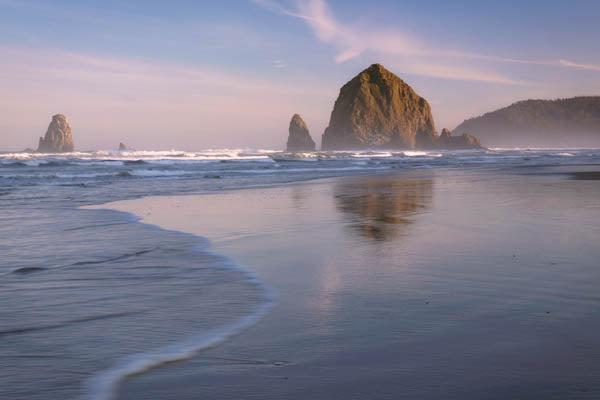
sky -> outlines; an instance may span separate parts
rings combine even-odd
[[[198,150],[210,148],[284,148],[290,117],[298,112],[306,122],[313,138],[319,144],[341,86],[372,63],[380,63],[400,77],[430,102],[437,129],[453,128],[465,119],[529,98],[551,99],[583,95],[600,95],[600,3],[596,0],[579,1],[531,0],[512,1],[456,0],[387,1],[287,0],[168,1],[0,0],[0,150],[18,150],[37,146],[38,137],[44,134],[53,114],[64,113],[72,124],[76,150],[115,149],[120,141],[138,149],[157,150],[161,149]]]

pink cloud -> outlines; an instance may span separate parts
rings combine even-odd
[[[4,61],[0,69],[0,84],[3,88],[3,95],[0,99],[0,113],[3,117],[3,134],[14,132],[2,140],[3,144],[17,149],[35,145],[38,136],[42,135],[52,114],[59,112],[67,114],[76,130],[79,149],[109,147],[120,141],[130,142],[140,149],[146,145],[163,148],[182,146],[189,148],[244,146],[283,146],[290,116],[296,112],[303,113],[308,120],[322,119],[322,108],[328,108],[336,92],[336,88],[325,85],[290,85],[280,81],[245,76],[211,69],[112,57],[75,53],[57,49],[34,49],[0,46]]]

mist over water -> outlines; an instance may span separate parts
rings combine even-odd
[[[537,149],[527,150],[493,149],[489,150],[442,152],[358,152],[286,153],[263,150],[214,150],[199,152],[166,151],[94,152],[51,154],[6,153],[0,155],[0,334],[0,350],[5,366],[0,373],[0,397],[15,399],[78,398],[91,396],[89,381],[132,356],[179,344],[204,332],[217,331],[253,314],[271,299],[262,286],[243,272],[243,267],[223,255],[210,253],[207,242],[198,237],[139,224],[131,215],[108,210],[90,210],[77,207],[149,195],[199,193],[273,185],[332,176],[370,174],[409,169],[456,169],[463,168],[504,170],[516,173],[541,166],[575,166],[600,163],[600,149]],[[426,180],[396,184],[403,196],[378,195],[375,181],[371,197],[355,197],[352,184],[335,187],[338,212],[362,217],[350,228],[357,237],[375,240],[402,235],[411,215],[429,207],[433,182]],[[390,214],[397,215],[393,221],[386,220]]]

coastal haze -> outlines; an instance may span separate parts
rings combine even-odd
[[[485,4],[471,1],[410,3],[390,1],[260,0],[220,2],[56,2],[0,0],[0,224],[0,399],[324,399],[600,399],[599,285],[600,151],[600,61],[597,49],[599,4],[589,1]]]
[[[509,106],[463,122],[456,128],[454,132],[477,132],[485,143],[498,147],[553,147],[557,148],[572,147],[600,147],[600,96],[593,97],[578,97],[566,99],[546,100],[530,100],[518,102]]]

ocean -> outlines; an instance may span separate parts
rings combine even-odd
[[[148,196],[218,193],[283,186],[327,177],[380,175],[396,171],[469,171],[508,174],[564,174],[568,180],[575,170],[600,165],[600,149],[493,149],[466,151],[404,152],[395,151],[290,153],[266,150],[229,149],[194,152],[173,151],[104,151],[57,154],[0,153],[0,351],[3,367],[0,371],[0,399],[110,399],[122,379],[192,356],[195,352],[220,343],[261,320],[278,303],[277,288],[269,285],[239,261],[213,251],[207,238],[142,223],[133,214],[107,209],[91,209],[86,207]],[[343,196],[337,197],[340,210],[350,209]]]

